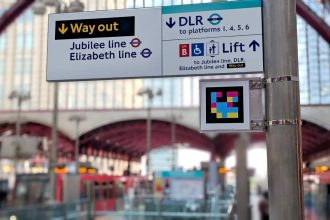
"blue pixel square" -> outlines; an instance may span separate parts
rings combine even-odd
[[[217,106],[217,108],[216,108],[218,113],[222,113],[226,112],[227,106],[226,107],[227,103],[225,102],[220,102],[216,103]]]
[[[204,56],[204,43],[195,43],[191,44],[191,52],[192,56]]]
[[[216,92],[212,92],[211,95],[211,102],[216,103],[217,101],[215,100],[217,100],[216,96]]]

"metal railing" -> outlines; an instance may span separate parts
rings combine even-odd
[[[9,208],[3,209],[5,210],[0,210],[0,220],[10,219],[21,220],[68,220],[72,219],[77,220],[92,220],[92,205],[90,201],[86,200],[75,201],[75,202],[55,204],[48,204],[29,206]]]
[[[133,220],[181,220],[183,219],[188,220],[235,220],[235,215],[233,212],[233,200],[218,200],[214,199],[206,200],[201,199],[199,200],[176,200],[151,197],[139,197],[137,198],[125,199],[125,211],[109,212],[97,212],[98,215],[104,216],[104,219]]]
[[[192,213],[184,212],[162,212],[140,211],[126,211],[124,212],[108,212],[103,214],[105,220],[106,219],[131,220],[163,220],[161,219],[168,220],[197,220],[195,219],[202,220],[234,220],[236,219],[235,215],[233,215],[225,213],[212,213],[196,212]]]

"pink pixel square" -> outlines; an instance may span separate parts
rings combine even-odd
[[[227,107],[233,107],[233,102],[227,102]]]
[[[238,92],[227,92],[227,96],[230,97],[237,97],[238,96]]]
[[[218,92],[216,93],[216,97],[217,97],[221,98],[222,96],[222,92]]]
[[[216,103],[213,103],[212,101],[211,106],[212,108],[216,108]]]

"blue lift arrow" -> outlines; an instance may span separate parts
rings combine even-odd
[[[253,47],[253,51],[256,51],[257,47],[260,47],[259,43],[257,41],[253,40],[249,45],[249,48]]]
[[[171,16],[168,22],[166,22],[166,25],[170,28],[172,28],[175,24],[177,22],[173,21],[173,19]]]

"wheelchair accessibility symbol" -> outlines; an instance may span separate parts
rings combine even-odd
[[[192,56],[204,56],[204,43],[195,43],[191,44],[191,52]]]

